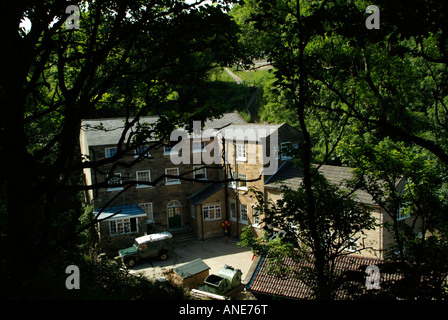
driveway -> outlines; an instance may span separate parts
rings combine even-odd
[[[165,261],[154,259],[140,263],[131,269],[150,278],[159,278],[163,277],[163,272],[191,261],[200,258],[211,268],[209,274],[218,274],[221,268],[227,264],[242,271],[242,279],[245,278],[251,266],[253,254],[248,248],[241,248],[237,246],[237,241],[231,238],[226,241],[222,237],[200,241],[192,241],[176,243],[176,256],[170,257]]]

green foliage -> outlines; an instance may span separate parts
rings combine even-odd
[[[433,255],[435,245],[445,252],[447,218],[448,110],[446,106],[447,52],[446,26],[442,22],[447,3],[440,1],[408,2],[400,1],[381,1],[374,3],[381,9],[381,26],[379,30],[370,30],[365,27],[367,1],[244,1],[244,10],[239,7],[237,17],[249,22],[246,34],[253,28],[269,42],[264,51],[274,68],[275,79],[264,92],[266,99],[261,109],[262,119],[278,122],[286,121],[302,130],[307,140],[303,152],[305,188],[300,197],[308,202],[311,214],[319,204],[309,203],[314,182],[308,178],[307,162],[344,164],[357,168],[355,180],[349,186],[367,191],[393,220],[388,226],[395,236],[396,243],[392,251],[400,251],[399,259],[416,267],[416,273],[432,277],[430,269],[436,273],[448,264],[445,260]],[[398,209],[404,204],[410,209],[411,215],[407,222],[397,219]],[[421,225],[423,234],[419,238],[415,227]],[[423,22],[417,27],[409,23],[413,19]],[[286,189],[284,205],[288,208],[288,193]],[[278,206],[279,212],[288,213],[284,207]],[[316,200],[326,195],[316,193]],[[287,219],[293,215],[295,209],[291,210]],[[432,287],[441,287],[440,282]]]
[[[0,180],[2,195],[0,207],[1,246],[6,249],[3,277],[7,288],[19,288],[17,294],[26,289],[32,277],[54,272],[45,268],[46,259],[52,257],[61,258],[61,254],[81,250],[85,255],[92,240],[91,230],[81,228],[89,224],[89,210],[83,204],[86,187],[82,172],[87,165],[82,161],[79,148],[79,132],[82,118],[125,116],[128,130],[142,115],[159,115],[161,119],[156,133],[162,140],[174,127],[212,116],[219,116],[224,110],[220,104],[209,100],[208,95],[215,88],[208,82],[209,72],[216,67],[234,63],[239,52],[236,24],[223,12],[229,1],[223,0],[215,5],[198,6],[181,1],[107,1],[81,2],[80,29],[68,29],[64,26],[66,2],[44,1],[38,5],[26,2],[8,2],[3,9],[11,13],[10,19],[1,20],[3,45],[8,48],[0,79],[0,105],[9,107],[0,110],[0,162],[7,172]],[[142,135],[119,145],[130,150],[147,138],[149,129],[142,125],[132,136]],[[32,23],[31,32],[18,34],[19,22],[26,17]],[[27,274],[27,261],[33,261],[37,270],[35,274]],[[89,163],[95,171],[99,165],[91,158]],[[27,249],[26,255],[16,247]]]
[[[323,264],[325,287],[331,297],[341,284],[332,267],[336,257],[346,254],[346,250],[353,240],[375,226],[375,220],[370,214],[369,208],[363,206],[353,199],[353,192],[341,188],[328,182],[323,175],[315,171],[312,178],[312,205],[303,183],[299,189],[294,190],[282,185],[282,197],[274,203],[266,203],[263,194],[254,190],[257,195],[260,212],[264,213],[263,221],[266,225],[263,238],[256,238],[248,228],[244,233],[241,244],[250,247],[255,254],[269,257],[270,271],[279,275],[288,270],[288,266],[283,263],[286,256],[297,261],[301,259],[310,259],[315,268],[303,268],[295,275],[307,282],[316,297],[322,297],[323,284],[316,279],[318,270],[316,255],[323,254]]]

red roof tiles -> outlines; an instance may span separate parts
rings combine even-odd
[[[284,257],[282,263],[275,263],[268,258],[263,257],[258,260],[253,262],[258,264],[245,289],[254,293],[277,296],[284,298],[295,299],[312,299],[312,292],[310,288],[301,277],[299,278],[301,268],[313,268],[313,264],[308,258],[294,259],[290,257]],[[362,292],[366,291],[365,283],[367,274],[365,273],[366,269],[369,265],[379,265],[383,260],[353,255],[341,256],[336,258],[334,268],[335,274],[343,277],[344,285],[339,288],[336,293],[336,299],[341,300],[345,300],[353,298],[355,291],[349,290],[356,288]],[[396,274],[380,273],[380,282],[401,278],[401,276]],[[281,272],[271,272],[274,265],[278,271],[280,267]]]

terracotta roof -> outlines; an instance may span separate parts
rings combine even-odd
[[[253,272],[246,279],[246,290],[255,293],[280,297],[290,299],[312,299],[312,292],[308,285],[296,276],[302,268],[313,267],[309,259],[294,259],[284,256],[281,275],[273,273],[269,270],[269,259],[265,257],[261,258],[254,260]],[[337,291],[336,296],[336,300],[348,300],[354,298],[348,287],[349,285],[356,286],[362,290],[367,291],[365,284],[367,274],[365,273],[366,269],[369,265],[381,265],[382,261],[381,259],[372,258],[355,255],[347,255],[338,257],[335,261],[335,273],[339,275],[345,275],[346,279],[345,286]],[[402,276],[398,274],[392,274],[380,272],[380,286],[382,281],[398,280]]]

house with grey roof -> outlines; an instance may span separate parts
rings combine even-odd
[[[118,249],[131,245],[134,238],[149,233],[167,230],[173,231],[193,228],[188,197],[207,186],[220,181],[222,177],[222,163],[214,163],[204,166],[203,162],[173,163],[173,159],[182,152],[173,150],[174,143],[169,136],[161,139],[158,133],[159,117],[153,117],[142,117],[133,123],[133,119],[118,118],[106,119],[83,119],[80,134],[80,145],[85,167],[84,171],[85,183],[88,189],[85,194],[87,202],[94,206],[94,216],[98,222],[96,227],[99,235],[98,250],[113,255]],[[188,155],[192,157],[203,152],[214,139],[214,132],[231,124],[245,123],[244,119],[236,112],[224,114],[220,117],[208,119],[200,124],[202,131],[212,133],[207,137],[201,136],[199,140],[188,137],[188,142],[191,150]]]
[[[352,251],[354,255],[383,259],[386,252],[395,245],[394,237],[392,232],[387,226],[393,225],[393,220],[383,207],[376,203],[371,195],[363,190],[357,189],[353,193],[355,201],[369,208],[371,216],[375,218],[375,228],[371,230],[366,230],[361,234],[353,236],[353,241],[347,250]],[[282,191],[281,186],[285,186],[290,188],[296,190],[301,186],[303,178],[301,170],[290,161],[286,161],[280,167],[277,172],[266,181],[264,187],[264,196],[267,203],[276,203],[282,196]],[[337,185],[340,189],[347,190],[351,190],[346,183],[353,178],[353,168],[341,166],[324,165],[320,165],[317,170],[331,183]],[[403,214],[403,215],[398,214],[397,219],[411,226],[411,221],[408,221],[409,215]],[[422,228],[421,221],[416,219],[416,223],[412,225],[416,233]],[[404,190],[405,179],[403,178],[396,186],[397,190]]]
[[[192,132],[184,128],[178,128],[162,140],[158,134],[159,117],[142,117],[135,121],[122,118],[104,119],[87,119],[83,121],[80,136],[81,153],[85,163],[86,200],[94,206],[94,215],[98,219],[99,249],[113,254],[118,248],[131,244],[133,239],[146,233],[162,231],[191,230],[200,239],[221,235],[226,231],[235,236],[241,233],[244,226],[251,225],[261,231],[255,208],[255,197],[248,193],[249,187],[263,188],[264,183],[290,157],[289,151],[298,149],[302,140],[301,132],[286,124],[248,124],[236,111],[203,121],[198,130],[194,123]],[[226,220],[228,229],[224,231],[222,226]],[[182,139],[172,139],[174,133]]]

